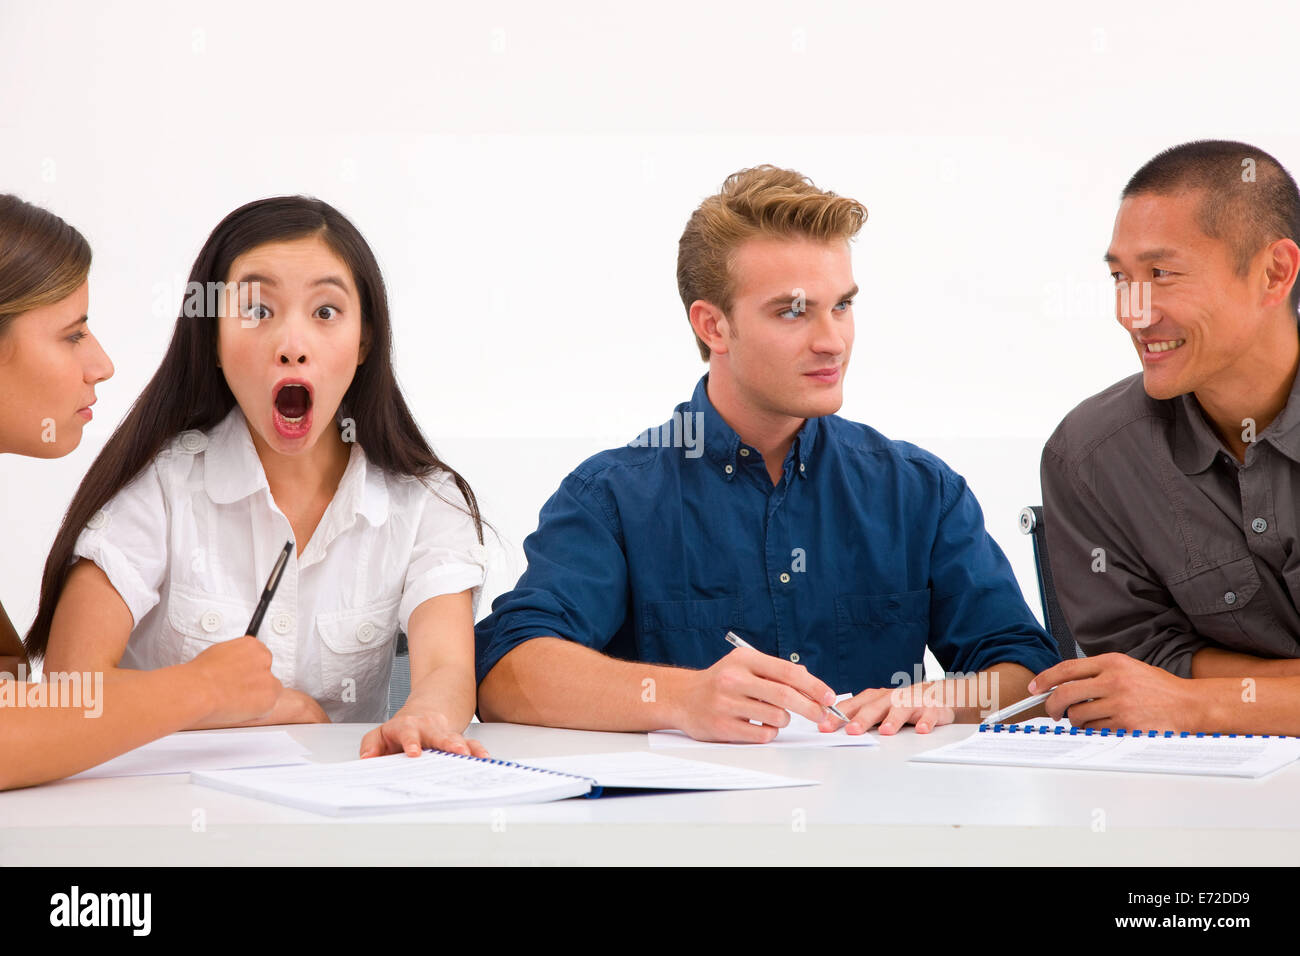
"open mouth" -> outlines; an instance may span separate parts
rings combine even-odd
[[[311,423],[311,412],[313,400],[310,388],[304,384],[293,382],[286,382],[278,386],[273,399],[274,412],[273,417],[276,430],[283,438],[292,439],[301,437],[310,431]]]

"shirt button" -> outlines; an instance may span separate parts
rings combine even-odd
[[[798,663],[800,659],[799,653],[795,652],[790,654],[789,658],[792,663]]]
[[[375,637],[375,627],[372,622],[367,621],[358,626],[356,636],[359,642],[364,643],[368,643]]]
[[[102,528],[108,524],[109,520],[109,516],[106,511],[101,509],[94,514],[87,522],[86,527],[92,530],[97,530]]]
[[[1268,526],[1267,521],[1261,517],[1256,517],[1252,522],[1251,526],[1253,531],[1257,533],[1262,533],[1266,531]]]
[[[802,462],[799,467],[800,472],[804,472],[806,469],[805,470],[805,466]]]
[[[283,614],[276,615],[272,621],[272,625],[273,629],[277,634],[284,635],[290,632],[293,626],[293,618],[288,614]]]
[[[209,610],[203,614],[200,620],[200,624],[203,630],[210,634],[217,632],[220,628],[222,623],[222,618],[219,612]]]
[[[727,464],[724,469],[726,474],[732,474],[734,470],[732,464]]]
[[[749,450],[745,448],[741,448],[739,452],[740,455],[746,457],[749,455]]]
[[[192,453],[196,453],[205,449],[207,445],[207,437],[202,432],[196,431],[188,431],[183,433],[180,440],[182,448],[186,451]]]
[[[1226,604],[1231,605],[1235,604],[1237,600],[1237,595],[1232,591],[1227,591],[1224,596],[1224,600]]]
[[[781,583],[789,583],[790,579],[789,573],[782,572],[780,576]]]

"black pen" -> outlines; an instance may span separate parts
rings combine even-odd
[[[264,615],[278,587],[289,557],[294,547],[291,539],[286,544],[275,564],[269,577],[261,598],[256,608],[245,633],[256,637]]]

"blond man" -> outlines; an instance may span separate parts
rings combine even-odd
[[[854,337],[850,242],[867,218],[861,203],[819,189],[797,172],[765,166],[736,173],[692,214],[679,243],[678,286],[707,373],[668,422],[579,465],[544,506],[538,529],[524,542],[529,568],[476,630],[480,712],[485,719],[610,731],[677,729],[701,740],[767,742],[798,713],[829,733],[845,725],[826,710],[840,691],[854,695],[841,704],[850,733],[892,732],[909,723],[921,732],[1021,698],[1031,675],[1060,659],[1026,604],[964,481],[932,454],[837,416]],[[900,691],[919,670],[928,645],[952,678]],[[730,630],[750,645],[734,647],[724,639]]]

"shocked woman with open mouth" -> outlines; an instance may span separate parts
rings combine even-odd
[[[157,372],[91,468],[70,506],[46,567],[37,617],[27,638],[28,651],[54,669],[159,668],[190,659],[212,644],[241,636],[286,540],[295,545],[258,635],[273,652],[272,671],[284,686],[273,710],[259,724],[328,721],[381,723],[362,739],[361,756],[434,748],[483,757],[483,745],[462,735],[474,712],[473,618],[484,573],[481,518],[470,486],[432,452],[403,399],[393,371],[387,296],[375,256],[353,224],[326,203],[305,197],[280,197],[243,205],[215,228],[195,262],[170,346]],[[409,636],[412,691],[405,705],[387,721],[387,689],[398,631]]]

